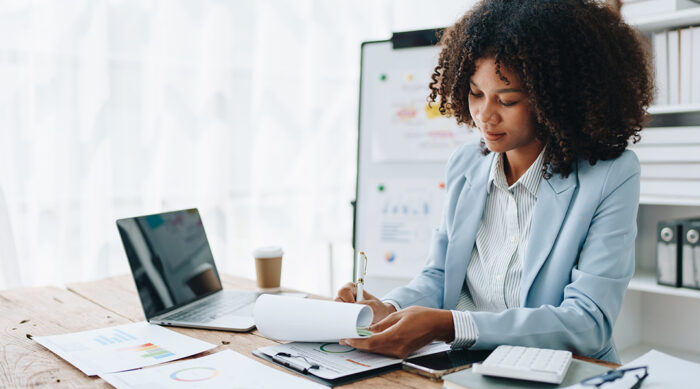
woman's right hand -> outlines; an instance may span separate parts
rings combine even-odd
[[[338,291],[335,301],[342,302],[364,304],[370,306],[374,314],[372,324],[374,324],[382,320],[392,313],[396,312],[395,307],[389,303],[385,303],[380,300],[366,291],[363,291],[363,299],[360,301],[356,301],[357,288],[355,283],[349,282],[342,286]]]

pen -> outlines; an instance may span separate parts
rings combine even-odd
[[[360,273],[357,279],[357,292],[356,301],[364,300],[363,293],[364,283],[364,279],[366,276],[367,258],[364,252],[360,251],[358,255],[358,266],[360,266]]]
[[[292,355],[288,353],[283,352],[279,352],[276,354],[271,356],[272,360],[278,363],[300,372],[304,374],[308,374],[310,369],[320,369],[320,366],[318,364],[310,362],[303,356],[299,355]],[[284,360],[279,357],[292,358],[301,358],[310,366],[306,367],[302,366],[295,363],[290,360]]]

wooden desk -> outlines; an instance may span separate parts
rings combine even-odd
[[[55,287],[23,288],[0,291],[0,329],[2,336],[0,347],[0,388],[16,388],[38,386],[61,387],[112,387],[98,377],[88,377],[74,367],[31,339],[34,336],[54,335],[100,328],[145,320],[131,275],[125,275],[101,280],[67,285],[67,289]],[[219,346],[195,357],[199,357],[229,348],[247,356],[256,361],[286,372],[286,370],[252,355],[253,349],[278,343],[262,336],[256,331],[244,334],[230,332],[167,327],[175,331]],[[442,384],[399,370],[344,386],[348,388],[441,388]],[[255,290],[255,283],[250,280],[223,275],[224,288]],[[595,361],[612,368],[618,365]]]

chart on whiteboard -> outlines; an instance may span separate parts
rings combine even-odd
[[[466,142],[478,140],[480,135],[465,126],[458,126],[455,119],[443,116],[439,111],[438,104],[428,104],[426,100],[429,93],[430,69],[414,72],[407,70],[396,70],[373,75],[380,81],[372,84],[375,95],[386,97],[377,100],[378,106],[372,108],[373,116],[369,125],[372,129],[372,161],[377,162],[438,161],[445,161],[458,146]]]
[[[445,193],[444,182],[438,180],[422,179],[388,179],[370,184],[366,203],[368,207],[368,221],[365,232],[366,246],[362,248],[369,255],[368,272],[376,276],[403,277],[413,277],[422,269],[428,252],[432,231],[438,227]]]

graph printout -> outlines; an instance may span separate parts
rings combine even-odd
[[[327,387],[302,378],[273,369],[231,350],[225,350],[220,352],[203,357],[155,367],[125,372],[100,375],[99,376],[118,389],[145,388],[198,388],[215,389],[219,388],[254,389],[275,389],[280,388],[291,389],[314,388],[323,389]]]
[[[53,336],[33,337],[36,341],[90,376],[105,373],[123,371],[157,364],[193,355],[210,349],[216,346],[146,322],[140,322],[106,328]]]

